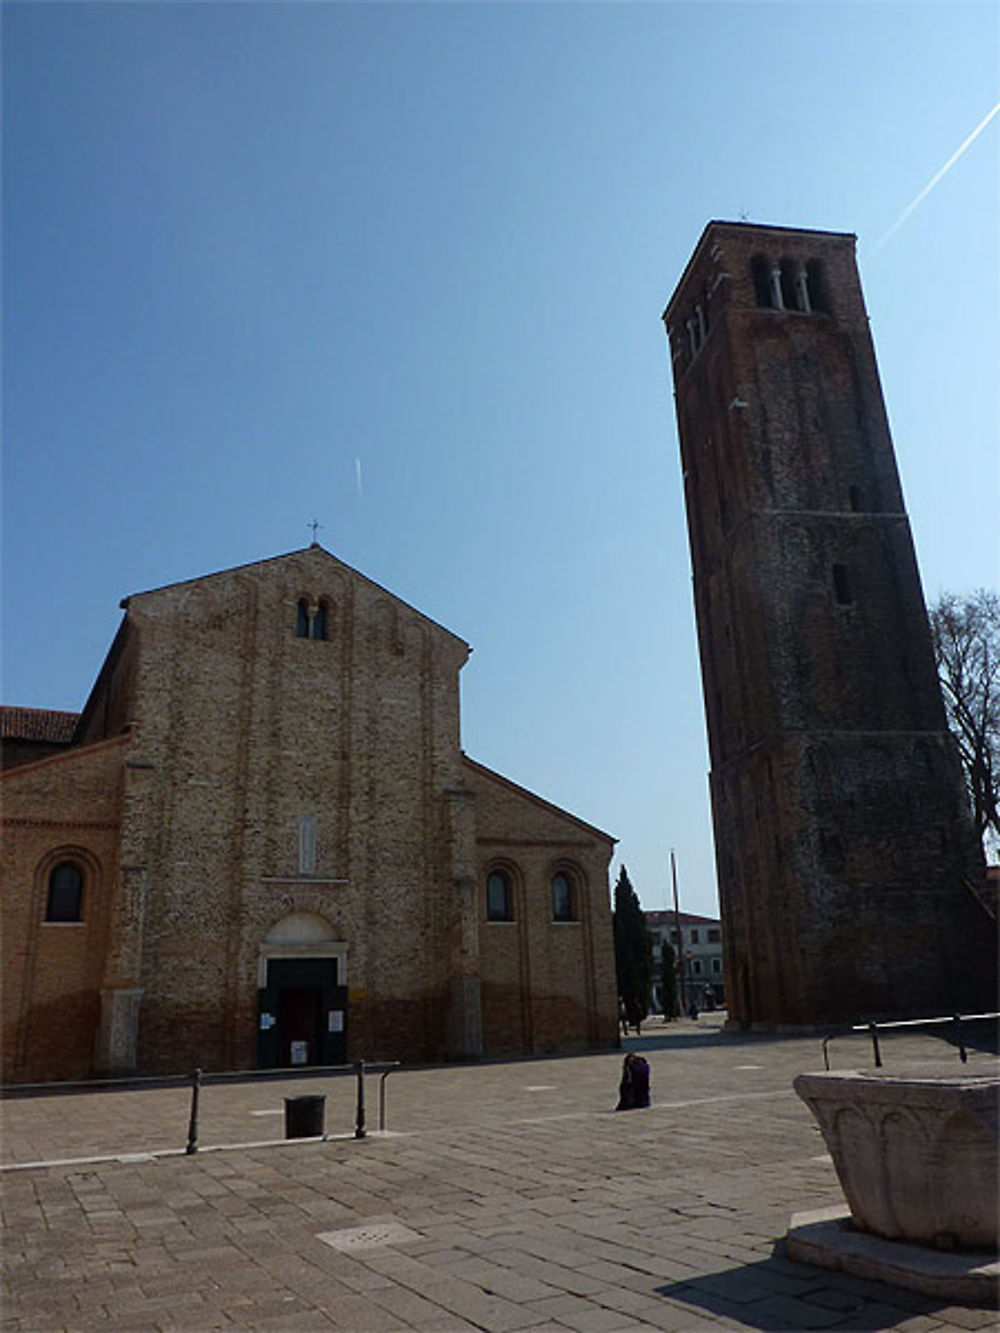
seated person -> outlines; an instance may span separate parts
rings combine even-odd
[[[647,1108],[650,1104],[650,1072],[648,1063],[644,1058],[633,1053],[629,1053],[624,1058],[622,1074],[619,1091],[619,1102],[616,1110]]]

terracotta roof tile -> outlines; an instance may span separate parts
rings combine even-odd
[[[0,706],[0,735],[6,740],[41,741],[68,744],[71,740],[80,715],[77,713],[57,710],[4,706]]]

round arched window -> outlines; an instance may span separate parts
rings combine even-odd
[[[503,871],[492,871],[487,878],[487,921],[511,921],[513,917],[513,908],[511,886],[508,876]]]
[[[49,876],[45,920],[51,922],[77,922],[82,920],[83,893],[84,879],[82,870],[75,864],[68,861],[55,865]]]
[[[325,640],[327,636],[328,610],[326,601],[320,601],[315,611],[312,619],[311,636],[314,640]]]
[[[756,305],[762,308],[768,308],[772,306],[771,282],[771,265],[765,256],[758,254],[751,259],[751,273],[754,289]]]
[[[553,921],[572,921],[576,919],[573,889],[569,878],[565,873],[559,872],[553,876],[551,882],[552,904]]]

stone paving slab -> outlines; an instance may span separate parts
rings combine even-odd
[[[841,1204],[839,1185],[809,1113],[790,1088],[794,1075],[821,1066],[819,1040],[732,1037],[703,1022],[654,1027],[628,1043],[651,1061],[654,1104],[648,1111],[613,1113],[621,1054],[402,1071],[389,1077],[389,1134],[261,1145],[263,1121],[280,1140],[282,1097],[326,1092],[328,1129],[353,1126],[353,1079],[234,1084],[203,1089],[201,1144],[219,1149],[184,1157],[188,1105],[177,1089],[111,1092],[3,1102],[3,1327],[6,1333],[205,1329],[485,1330],[489,1333],[726,1329],[906,1329],[913,1333],[994,1327],[997,1312],[953,1306],[876,1282],[789,1262],[779,1244],[793,1213]],[[958,1061],[941,1043],[910,1036],[887,1050],[887,1059],[936,1054]],[[835,1067],[869,1063],[863,1042],[831,1046]],[[337,1249],[322,1237],[361,1229],[382,1243]]]

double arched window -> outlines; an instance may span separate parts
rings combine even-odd
[[[78,865],[69,861],[63,861],[54,866],[48,877],[45,918],[46,922],[82,922],[84,887],[84,873]]]
[[[324,599],[312,606],[307,598],[300,598],[297,603],[296,616],[296,637],[305,639],[324,640],[328,637],[329,606]]]

